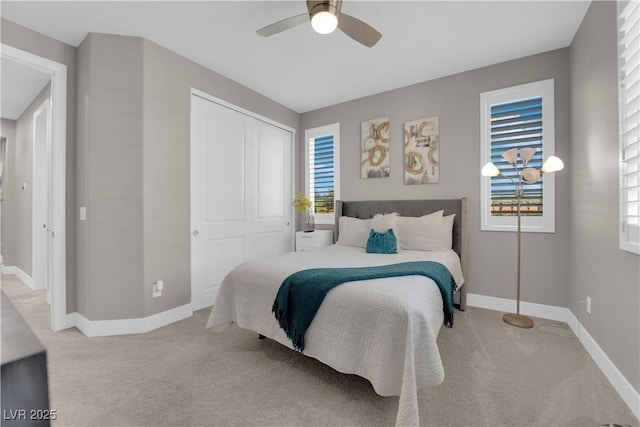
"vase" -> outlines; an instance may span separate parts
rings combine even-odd
[[[306,211],[304,217],[305,221],[304,222],[304,232],[313,232],[315,228],[315,222],[313,213],[309,211]]]

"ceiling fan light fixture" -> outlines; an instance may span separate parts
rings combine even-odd
[[[336,29],[338,24],[338,20],[336,15],[328,11],[321,11],[314,14],[311,19],[311,24],[313,28],[317,33],[322,34],[328,34],[332,32]]]
[[[264,37],[268,37],[310,21],[313,29],[318,33],[323,34],[328,34],[338,28],[349,37],[362,45],[371,48],[379,41],[382,36],[378,31],[366,23],[350,15],[341,12],[342,0],[306,0],[308,14],[304,13],[286,18],[264,27],[257,30],[257,34]]]

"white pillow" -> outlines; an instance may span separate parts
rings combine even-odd
[[[446,248],[443,238],[443,210],[420,217],[397,217],[395,232],[398,240],[398,244],[401,249],[430,251],[437,250],[442,250]]]
[[[366,220],[350,217],[343,216],[339,218],[339,234],[337,244],[345,246],[352,246],[364,248],[368,239],[371,226],[371,220],[366,218]]]
[[[388,214],[375,214],[372,219],[371,224],[371,228],[375,231],[379,233],[386,233],[390,229],[395,229],[396,224],[396,220],[399,214],[396,213],[392,213]]]
[[[444,243],[444,247],[448,249],[452,249],[453,245],[453,229],[455,214],[452,214],[447,216],[443,216],[442,223],[442,238]]]

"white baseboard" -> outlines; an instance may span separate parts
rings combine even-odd
[[[75,326],[88,337],[92,337],[144,333],[192,316],[193,312],[191,304],[187,304],[148,317],[142,318],[108,320],[92,321],[87,319],[81,314],[77,312],[73,313],[67,315],[67,323],[68,327]]]
[[[566,315],[571,312],[565,307],[552,306],[526,302],[521,301],[520,310],[522,314],[541,318],[569,323]],[[507,299],[473,294],[468,294],[467,300],[467,304],[471,306],[506,312],[516,312],[516,301]]]
[[[629,382],[586,330],[571,311],[567,308],[525,302],[521,302],[520,309],[521,314],[567,323],[597,365],[636,417],[640,420],[640,394]],[[466,303],[470,306],[505,312],[516,312],[516,301],[474,294],[468,294]]]
[[[579,327],[578,331],[574,330],[574,332],[587,351],[607,378],[618,392],[635,416],[640,420],[640,395],[607,356],[597,343],[577,320],[572,312],[571,315]]]
[[[18,267],[16,266],[6,266],[2,265],[1,270],[2,268],[2,274],[9,275],[15,275],[25,284],[32,290],[35,290],[32,277],[27,274]]]

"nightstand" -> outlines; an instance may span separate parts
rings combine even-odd
[[[317,249],[323,247],[328,246],[333,244],[333,230],[316,230],[312,232],[306,232],[300,231],[296,232],[296,252]]]

